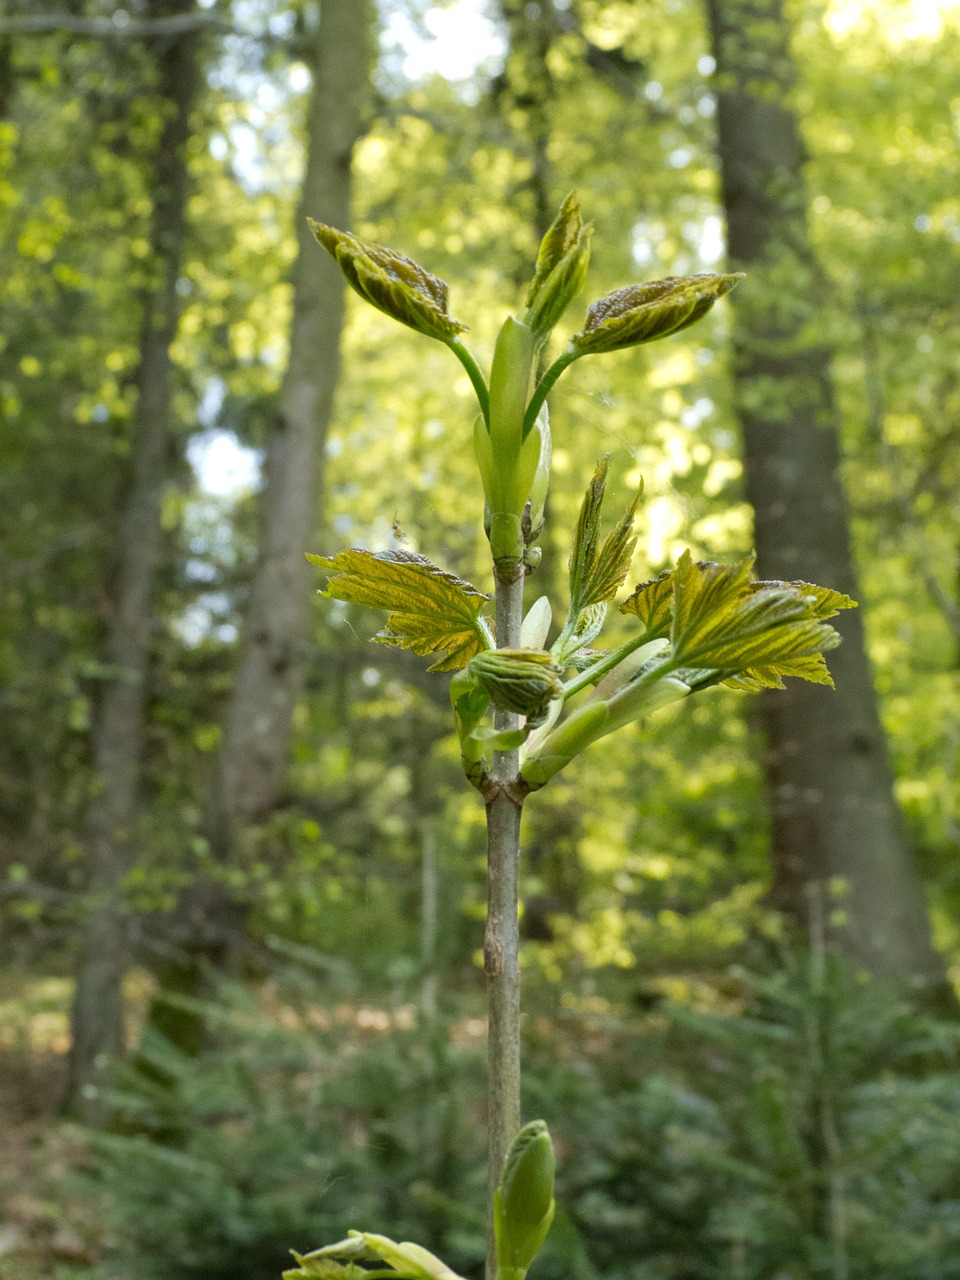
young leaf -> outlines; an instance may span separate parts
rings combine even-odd
[[[618,606],[621,613],[632,614],[638,618],[644,626],[646,636],[651,639],[669,637],[671,628],[674,581],[674,574],[672,570],[666,570],[655,579],[639,584],[630,597]]]
[[[399,1243],[379,1234],[350,1231],[348,1239],[303,1255],[293,1253],[300,1267],[284,1273],[284,1280],[389,1280],[462,1280],[444,1262],[419,1245],[408,1242]],[[387,1267],[364,1268],[356,1264],[358,1260],[385,1262]]]
[[[599,460],[581,507],[570,564],[571,614],[578,613],[592,605],[612,600],[627,575],[637,540],[632,531],[642,492],[642,484],[629,508],[599,548],[599,525],[610,455],[606,454]]]
[[[360,296],[387,315],[420,332],[448,343],[468,327],[449,315],[448,304],[449,289],[446,283],[433,275],[411,259],[388,248],[308,218],[313,236],[334,258],[348,282]]]
[[[754,557],[729,566],[694,562],[686,551],[675,570],[672,632],[673,657],[680,665],[726,672],[730,676],[756,669],[791,667],[785,674],[799,674],[811,678],[803,663],[798,670],[795,660],[811,658],[837,646],[841,640],[836,631],[817,616],[815,598],[788,584],[775,584],[758,589],[748,580]],[[824,682],[832,682],[823,670]]]
[[[603,625],[607,602],[615,596],[628,571],[636,542],[632,529],[642,491],[642,484],[629,508],[600,547],[600,519],[610,455],[606,454],[599,460],[592,479],[583,499],[570,560],[569,573],[571,602],[564,629],[554,646],[555,657],[564,666],[576,651],[593,640]]]
[[[518,713],[526,716],[529,729],[544,724],[551,702],[563,696],[562,669],[547,652],[541,650],[506,648],[484,651],[472,659],[469,665],[469,673],[485,691],[498,709]]]
[[[556,218],[542,240],[538,255],[535,275],[526,297],[526,310],[522,317],[532,330],[544,341],[582,287],[585,279],[589,260],[589,243],[593,228],[583,224],[576,192],[570,192],[565,199]]]
[[[386,626],[373,639],[421,654],[447,653],[430,667],[431,671],[455,671],[464,667],[476,654],[492,646],[488,626],[479,613],[488,597],[466,582],[452,575],[418,554],[402,551],[373,552],[353,548],[339,552],[334,557],[306,556],[330,577],[324,596],[389,611]]]
[[[625,287],[592,304],[588,310],[584,329],[571,339],[571,346],[578,356],[614,351],[664,338],[680,331],[701,319],[717,300],[736,286],[743,274],[705,274],[686,277],[672,277]]]

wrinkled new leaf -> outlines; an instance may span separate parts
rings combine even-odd
[[[613,599],[627,574],[636,543],[633,526],[642,491],[642,485],[633,501],[616,526],[600,546],[600,521],[610,454],[600,458],[582,503],[569,566],[570,606],[566,624],[554,647],[555,656],[564,665],[578,649],[589,644],[599,634],[605,618],[607,602]]]
[[[330,577],[324,595],[347,602],[390,611],[386,625],[373,639],[422,655],[446,653],[428,669],[441,672],[460,670],[478,653],[491,646],[490,634],[480,612],[488,597],[466,582],[443,570],[421,555],[403,551],[371,552],[357,548],[344,550],[329,558],[312,555],[306,557]]]
[[[612,600],[627,574],[637,539],[632,530],[642,491],[642,486],[622,518],[600,548],[599,541],[600,519],[610,455],[606,454],[599,460],[581,507],[570,564],[571,613],[578,612],[592,605]]]
[[[638,587],[620,609],[641,619],[647,638],[670,637],[673,660],[687,668],[715,672],[730,686],[742,689],[783,688],[783,677],[794,677],[833,686],[823,655],[840,643],[840,636],[824,620],[856,604],[842,593],[802,582],[752,582],[749,577],[754,557],[727,566],[695,561],[686,551],[676,569]]]
[[[583,330],[571,339],[571,346],[579,355],[610,352],[664,338],[685,329],[703,317],[718,299],[734,288],[742,277],[742,273],[726,274],[705,273],[686,277],[671,277],[624,287],[589,306]]]
[[[446,283],[433,275],[411,259],[389,248],[308,218],[311,230],[316,239],[334,258],[348,282],[358,294],[375,307],[400,322],[420,332],[445,342],[451,342],[468,327],[449,315],[448,304],[449,289]]]

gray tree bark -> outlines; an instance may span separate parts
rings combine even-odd
[[[298,251],[293,277],[294,299],[288,363],[266,450],[266,474],[259,553],[246,617],[243,650],[217,763],[210,834],[224,853],[238,830],[276,805],[285,781],[292,712],[303,686],[313,572],[303,557],[318,530],[325,440],[338,377],[344,304],[343,279],[335,264],[319,249],[305,221],[308,216],[341,228],[349,225],[352,151],[361,133],[369,88],[371,15],[367,0],[322,5],[308,123],[308,154],[296,224]]]
[[[807,221],[803,147],[798,122],[789,100],[795,75],[781,0],[706,0],[716,71],[718,142],[731,268],[749,273],[734,299],[734,396],[742,424],[747,496],[754,509],[758,569],[763,578],[811,580],[857,596],[846,496],[842,484],[840,426],[821,314],[832,302],[811,248]],[[813,900],[829,904],[835,939],[869,968],[936,985],[943,980],[943,964],[933,949],[923,891],[893,792],[893,780],[864,641],[862,610],[844,613],[836,624],[845,642],[829,659],[838,692],[794,681],[788,692],[764,696],[760,705],[767,745],[765,766],[772,821],[773,896],[777,905],[806,925]]]
[[[90,1116],[96,1108],[89,1095],[103,1056],[123,1050],[123,982],[127,945],[122,885],[135,845],[139,813],[154,588],[162,545],[161,506],[171,440],[171,347],[180,317],[176,284],[180,272],[186,225],[185,211],[189,184],[186,149],[198,66],[198,36],[193,32],[166,39],[156,50],[157,96],[165,117],[154,163],[152,241],[155,281],[144,297],[130,476],[120,523],[105,629],[103,661],[110,674],[104,680],[92,730],[96,793],[88,818],[89,907],[84,926],[71,1018],[72,1039],[64,1107]],[[151,7],[158,17],[191,10],[193,0],[155,0]]]

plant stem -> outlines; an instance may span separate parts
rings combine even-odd
[[[643,633],[632,639],[619,648],[577,675],[564,685],[564,699],[569,698],[586,687],[597,682],[601,677],[614,668],[626,657],[649,641],[647,633]]]
[[[521,437],[525,440],[536,421],[538,414],[555,382],[568,366],[580,357],[581,353],[571,346],[566,348],[541,377],[537,384],[525,414]]]
[[[475,358],[466,346],[460,340],[455,338],[447,344],[460,361],[468,375],[478,400],[484,420],[489,430],[489,394],[485,379]]]
[[[495,752],[486,798],[488,845],[488,900],[484,952],[488,1005],[488,1130],[489,1134],[488,1193],[487,1280],[495,1280],[496,1270],[492,1224],[493,1197],[500,1180],[506,1155],[520,1125],[520,1009],[518,864],[520,823],[523,799],[514,786],[519,771],[519,750]],[[498,648],[519,646],[523,603],[523,574],[508,582],[495,570],[496,600],[496,631]],[[496,712],[495,727],[502,730],[519,728],[519,716],[510,712]]]

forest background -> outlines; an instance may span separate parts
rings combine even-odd
[[[10,3],[0,17],[0,680],[0,1075],[4,1131],[0,1276],[266,1280],[298,1249],[370,1226],[421,1240],[469,1275],[482,1261],[483,812],[461,779],[445,681],[407,653],[367,644],[381,618],[310,598],[317,582],[302,553],[356,546],[418,550],[485,588],[480,495],[469,451],[470,383],[449,357],[361,305],[305,231],[306,213],[394,246],[446,280],[480,354],[523,293],[543,230],[572,186],[597,228],[586,302],[630,280],[746,266],[749,281],[689,334],[573,371],[553,399],[554,479],[537,594],[565,590],[564,542],[598,455],[612,452],[610,491],[624,500],[645,480],[632,582],[653,577],[689,546],[700,559],[733,560],[759,545],[761,572],[851,590],[862,606],[833,661],[839,690],[757,697],[724,690],[607,741],[555,780],[526,823],[522,890],[527,1112],[548,1118],[561,1156],[558,1217],[540,1274],[664,1278],[960,1277],[960,1085],[954,983],[960,954],[957,766],[960,759],[960,377],[960,9],[926,0],[709,0],[294,4],[260,0]]]

